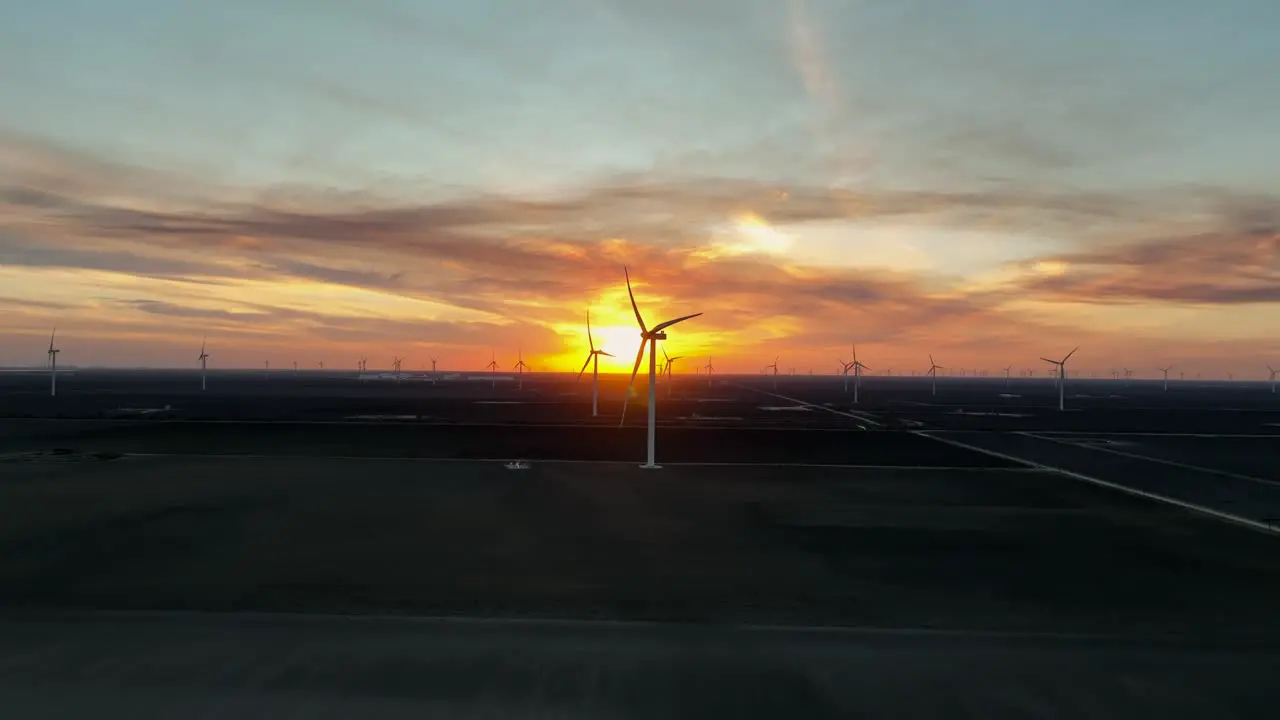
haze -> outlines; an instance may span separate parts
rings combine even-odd
[[[4,5],[0,16],[0,365],[39,365],[55,324],[65,365],[195,367],[201,335],[209,335],[211,368],[289,364],[388,367],[394,355],[416,370],[436,354],[445,368],[480,369],[493,353],[508,367],[519,349],[536,370],[577,370],[586,351],[585,311],[614,358],[602,370],[629,365],[639,340],[622,285],[622,264],[629,264],[647,318],[702,312],[666,344],[671,355],[714,356],[720,372],[754,372],[778,355],[781,368],[830,373],[852,339],[868,366],[905,372],[927,368],[927,352],[949,367],[1034,366],[1081,344],[1077,369],[1177,367],[1211,376],[1263,377],[1280,359],[1280,72],[1280,5],[1271,0],[996,1],[558,0],[219,2],[45,0]]]

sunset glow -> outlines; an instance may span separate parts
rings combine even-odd
[[[640,307],[650,324],[695,311],[706,314],[671,331],[671,355],[714,356],[723,372],[754,372],[777,355],[785,367],[826,373],[853,340],[871,367],[920,369],[931,352],[951,366],[1001,367],[1079,344],[1078,368],[1179,366],[1210,375],[1258,376],[1280,361],[1280,139],[1280,79],[1238,68],[1280,66],[1280,52],[1247,2],[1182,9],[1184,25],[1235,39],[1189,58],[1180,31],[1139,12],[1088,2],[1038,6],[1016,20],[946,3],[946,24],[895,6],[712,0],[676,13],[608,3],[589,14],[574,2],[512,3],[494,0],[455,10],[392,1],[264,8],[238,1],[156,14],[137,0],[91,8],[54,0],[7,9],[0,30],[0,99],[0,365],[39,365],[51,326],[59,325],[66,365],[193,367],[201,336],[208,334],[212,369],[316,358],[342,368],[367,355],[373,368],[401,355],[418,368],[434,354],[448,369],[480,370],[493,354],[507,368],[521,351],[534,369],[577,372],[587,354],[586,311],[608,372],[629,372],[640,340],[621,274],[630,266]]]

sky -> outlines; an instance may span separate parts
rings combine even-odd
[[[1124,366],[1151,377],[1166,364],[1208,376],[1264,377],[1280,360],[1280,4],[1270,0],[1074,0],[643,0],[478,0],[423,3],[410,0],[116,0],[0,0],[0,366],[40,365],[55,325],[62,366],[193,367],[206,335],[211,367],[312,366],[386,368],[398,356],[411,368],[481,369],[492,358],[509,367],[520,353],[537,370],[577,370],[585,358],[588,311],[596,339],[615,355],[601,370],[629,371],[639,339],[622,279],[625,265],[647,322],[703,312],[670,330],[670,354],[714,358],[719,372],[757,372],[776,357],[782,371],[832,373],[856,341],[860,360],[877,372],[927,369],[929,355],[951,368],[1037,367],[1079,345],[1075,368],[1103,374]]]

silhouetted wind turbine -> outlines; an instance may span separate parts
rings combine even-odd
[[[1168,374],[1172,367],[1173,366],[1167,366],[1169,367],[1159,368],[1163,374],[1163,391],[1167,393],[1168,385]]]
[[[47,352],[51,374],[51,397],[56,396],[57,354],[61,351],[55,347],[56,325],[51,334],[49,348]]]
[[[708,378],[708,387],[710,391],[712,384],[712,374],[714,370],[712,363],[712,359],[709,355],[708,359],[708,363],[701,369],[706,371]]]
[[[777,384],[778,366],[777,364],[778,358],[776,355],[774,363],[765,366],[765,370],[772,368],[773,384],[773,388],[776,392],[777,388]]]
[[[848,378],[849,372],[853,367],[853,363],[848,362],[838,358],[838,362],[844,377],[844,392],[848,394]]]
[[[1069,358],[1078,350],[1078,346],[1060,361],[1053,360],[1042,357],[1041,359],[1057,367],[1057,374],[1059,394],[1059,407],[1060,411],[1065,410],[1065,395],[1066,363]]]
[[[665,329],[683,321],[700,316],[700,312],[680,317],[660,323],[651,330],[647,328],[636,303],[629,279],[629,273],[624,265],[624,272],[629,296],[635,317],[640,328],[642,341],[638,351],[623,408],[623,422],[628,401],[633,388],[634,380],[644,356],[647,342],[649,354],[649,391],[647,461],[642,467],[652,469],[658,468],[655,462],[656,418],[656,363],[657,341],[667,339]]]
[[[1271,383],[1271,393],[1274,394],[1276,393],[1276,386],[1277,370],[1270,367],[1272,366],[1267,365],[1270,375],[1269,379]]]
[[[595,348],[590,326],[589,310],[587,316],[587,329],[589,344],[589,351],[587,359],[579,373],[578,380],[580,380],[586,369],[588,364],[593,365],[592,406],[592,417],[598,417],[598,398],[599,394],[598,377],[598,358],[602,355],[612,357],[614,356],[602,349]]]
[[[519,379],[519,385],[518,389],[522,391],[523,385],[523,372],[529,366],[522,360],[522,350],[520,350],[518,356],[518,362],[512,367],[518,371]]]
[[[852,365],[854,372],[854,394],[853,401],[856,405],[859,400],[860,376],[862,369],[869,369],[857,359],[856,350],[856,344],[853,348],[853,360]]]
[[[395,374],[397,384],[400,384],[402,378],[401,373],[401,369],[403,360],[399,357],[395,357],[392,364]]]
[[[946,369],[944,366],[937,365],[930,353],[929,356],[931,366],[927,373],[931,376],[931,391],[933,396],[936,396],[936,386],[937,370]]]
[[[496,357],[491,352],[491,362],[485,367],[490,370],[491,378],[491,388],[496,388],[496,375],[495,375],[498,365],[496,362]]]
[[[665,362],[664,367],[667,378],[668,396],[670,399],[672,392],[672,388],[674,383],[672,370],[674,362],[684,358],[684,356],[678,356],[672,357],[668,356],[664,347],[663,352]]]
[[[207,367],[207,360],[210,356],[206,351],[206,338],[202,338],[202,344],[200,354],[197,358],[201,365],[201,387],[202,391],[205,391],[207,387],[206,379]]]
[[[1006,382],[1005,387],[1007,390],[1010,386],[1011,371],[1013,366],[1011,365],[1005,367],[1004,370],[1006,374]]]

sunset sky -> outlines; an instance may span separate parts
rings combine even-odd
[[[451,370],[514,364],[518,350],[538,370],[577,370],[585,356],[585,312],[616,360],[601,369],[629,369],[639,340],[622,281],[626,263],[649,322],[701,311],[705,315],[671,329],[670,354],[713,356],[720,372],[755,372],[778,355],[780,368],[830,373],[856,339],[860,358],[875,371],[926,369],[928,352],[947,367],[1037,367],[1081,344],[1076,368],[1104,372],[1124,365],[1152,377],[1163,364],[1215,376],[1259,377],[1280,364],[1280,9],[1277,0],[573,0],[430,2],[407,0],[43,0],[0,5],[0,365],[39,365],[55,324],[65,365],[195,367],[202,334],[208,334],[212,368],[280,364],[387,367],[397,354],[416,370],[435,354]]]

